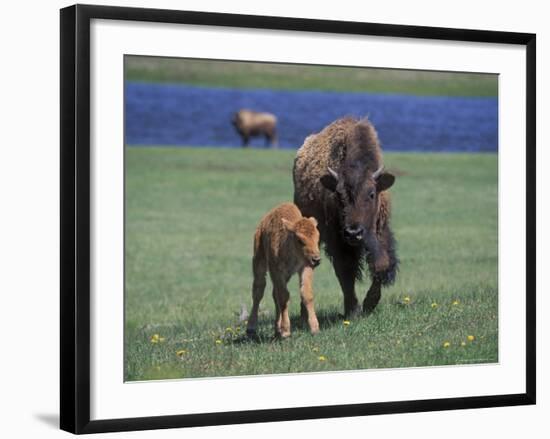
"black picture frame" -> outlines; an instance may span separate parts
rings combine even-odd
[[[536,34],[521,33],[306,19],[119,7],[76,5],[61,9],[60,18],[61,149],[60,153],[61,169],[61,273],[60,304],[61,310],[60,333],[60,423],[61,429],[77,434],[151,429],[338,417],[536,404],[536,322],[535,317],[536,241],[536,172],[535,167],[536,113]],[[188,414],[120,419],[90,420],[90,135],[90,22],[94,19],[171,23],[328,33],[511,44],[526,46],[526,156],[527,160],[526,203],[526,358],[525,393],[502,395],[309,407],[214,413]]]

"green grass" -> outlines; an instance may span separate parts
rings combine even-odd
[[[187,148],[163,148],[128,147],[126,157],[126,268],[125,379],[131,380],[260,374],[494,362],[498,360],[497,341],[497,155],[489,154],[385,154],[385,165],[399,174],[393,191],[393,222],[402,266],[396,284],[384,290],[381,302],[372,316],[353,319],[348,327],[342,323],[342,294],[327,258],[315,272],[314,291],[321,332],[313,337],[298,323],[299,309],[297,278],[290,281],[292,332],[290,340],[272,340],[274,307],[269,282],[262,305],[259,329],[261,343],[249,342],[243,337],[244,325],[238,318],[243,302],[250,310],[252,237],[257,223],[266,210],[293,197],[291,173],[294,151]],[[368,282],[357,285],[360,301],[364,296]],[[475,335],[475,340],[467,342],[467,335]],[[158,333],[157,343],[150,341]]]
[[[448,96],[498,96],[498,80],[495,74],[443,72],[347,67],[316,66],[264,63],[198,60],[192,59],[147,57],[139,56],[125,56],[125,79],[133,81],[184,83],[201,86],[239,88],[262,88],[296,90],[309,89],[348,92],[366,92]]]

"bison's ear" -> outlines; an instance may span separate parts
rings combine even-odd
[[[394,184],[395,180],[395,176],[392,174],[385,172],[379,175],[376,180],[376,188],[377,192],[381,192],[388,189]]]
[[[320,178],[320,180],[323,186],[327,189],[334,192],[336,188],[338,181],[338,174],[333,170],[329,167],[328,168],[328,173]]]
[[[281,220],[284,227],[286,229],[289,231],[293,232],[295,224],[292,222],[284,218],[281,219],[283,220]]]
[[[318,224],[318,220],[317,222],[316,218],[312,217],[309,217],[308,220],[313,223],[314,226],[316,227]]]

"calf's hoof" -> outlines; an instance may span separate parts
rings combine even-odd
[[[276,331],[275,333],[275,337],[279,339],[284,339],[289,338],[291,334],[290,331]]]
[[[315,335],[315,334],[319,333],[319,324],[317,320],[315,320],[309,322],[309,326],[311,335]]]

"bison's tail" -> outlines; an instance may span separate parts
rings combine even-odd
[[[260,228],[258,228],[255,233],[254,238],[254,244],[253,249],[254,253],[254,257],[256,257],[256,255],[258,255],[261,250],[261,238],[262,234]]]

